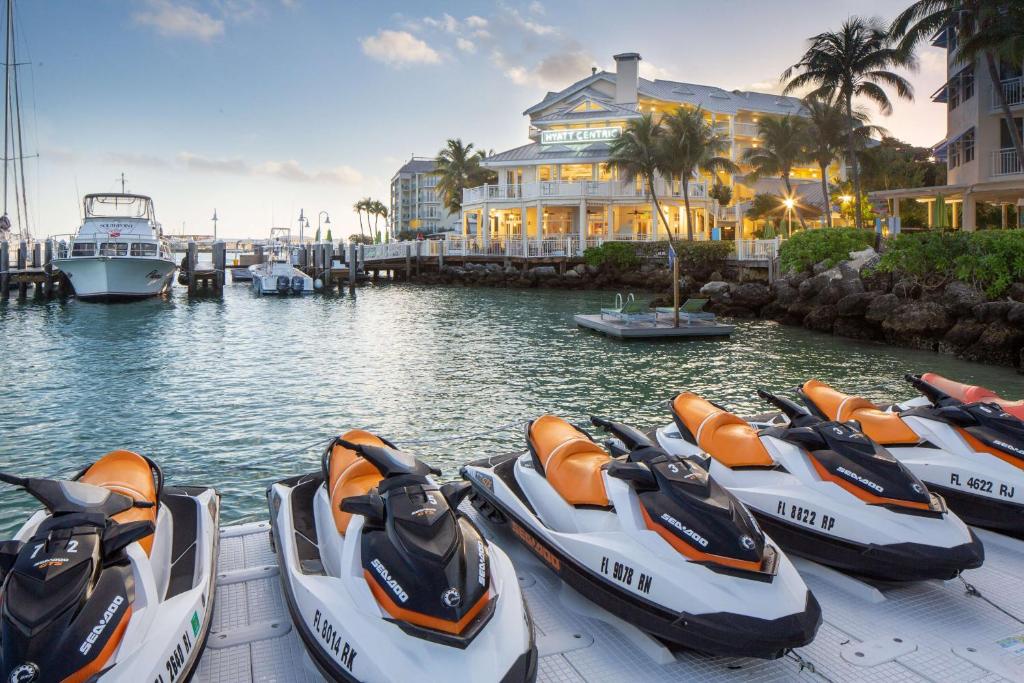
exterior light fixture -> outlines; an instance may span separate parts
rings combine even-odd
[[[844,194],[839,197],[840,201],[845,204],[848,203],[852,202],[853,198],[851,195],[848,195]]]
[[[788,209],[793,209],[796,203],[794,199],[792,198],[785,198],[783,202],[784,206]]]

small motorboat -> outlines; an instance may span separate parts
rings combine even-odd
[[[313,294],[315,288],[313,279],[294,266],[292,262],[292,250],[290,242],[290,228],[272,228],[271,237],[264,251],[266,261],[249,266],[248,270],[251,275],[253,291],[259,295]]]

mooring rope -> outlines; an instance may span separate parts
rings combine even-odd
[[[963,584],[965,588],[965,594],[969,596],[978,597],[1002,613],[1020,624],[1024,625],[1024,620],[1023,620],[983,595],[974,585],[966,581],[961,574],[958,573],[957,577]]]
[[[816,676],[829,683],[833,683],[832,679],[827,676],[816,669],[815,665],[809,660],[803,657],[792,649],[788,649],[785,654],[786,658],[796,662],[799,666],[799,671],[802,672],[806,671],[811,674]]]

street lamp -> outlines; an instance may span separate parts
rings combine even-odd
[[[212,219],[213,225],[213,232],[214,242],[218,241],[217,240],[217,226],[218,218],[216,209],[215,208]]]
[[[328,212],[323,210],[318,213],[318,228],[316,234],[316,241],[320,243],[321,237],[321,217],[324,217],[323,224],[330,225],[330,220]]]
[[[782,201],[786,209],[788,224],[788,229],[787,231],[789,236],[792,236],[792,213],[796,204],[795,200],[791,197],[787,197]]]
[[[304,224],[306,221],[303,209],[300,208],[300,215],[298,219],[298,224],[300,233],[299,240],[300,243],[303,243],[304,239]]]

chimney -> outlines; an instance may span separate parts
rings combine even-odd
[[[638,69],[641,58],[638,53],[624,53],[613,56],[616,63],[616,104],[636,104],[638,100]]]

